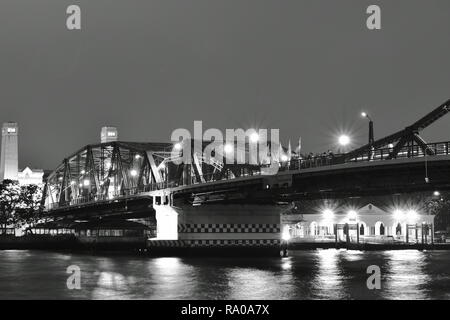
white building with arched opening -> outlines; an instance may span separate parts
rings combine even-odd
[[[320,242],[343,241],[348,240],[347,233],[350,241],[355,242],[357,240],[362,243],[413,242],[431,241],[432,237],[434,221],[434,215],[429,215],[419,210],[407,209],[403,210],[383,210],[372,204],[368,204],[358,209],[342,209],[336,210],[326,209],[321,212],[314,213],[294,214],[283,214],[281,220],[282,226],[284,233],[289,232],[290,241],[295,242]],[[423,235],[426,240],[421,240]]]

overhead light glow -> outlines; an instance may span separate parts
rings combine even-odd
[[[83,181],[83,185],[85,186],[89,186],[90,184],[90,180],[86,179]]]
[[[139,159],[142,157],[138,154],[136,154],[135,157],[135,159]]]
[[[396,209],[393,213],[395,219],[398,220],[402,220],[404,217],[404,212],[402,210],[398,209]]]
[[[441,196],[440,195],[440,192],[438,191],[434,191],[433,195],[437,197]]]
[[[285,228],[283,230],[282,236],[282,240],[286,241],[290,240],[291,236],[290,237],[289,227],[285,226]]]
[[[407,213],[408,219],[411,221],[415,221],[413,220],[417,219],[418,215],[417,211],[412,209],[410,211],[409,209]]]
[[[357,212],[354,210],[350,210],[348,213],[348,218],[351,220],[355,220],[357,216]]]
[[[323,211],[323,215],[325,219],[329,219],[333,217],[334,216],[334,212],[330,209],[326,209]]]
[[[225,144],[224,149],[224,151],[225,153],[229,153],[233,152],[234,149],[232,145],[230,144]]]
[[[182,149],[182,145],[179,141],[178,143],[175,143],[174,146],[174,150],[179,151]]]
[[[362,112],[361,115],[363,117],[367,117],[367,113],[366,112]]]
[[[287,155],[283,154],[282,154],[280,158],[281,162],[287,162],[289,159]]]
[[[342,146],[347,146],[350,142],[351,141],[349,136],[347,135],[341,135],[338,140],[339,144]]]
[[[81,173],[83,175],[87,172],[85,170],[81,170],[80,174]]]
[[[259,136],[257,132],[253,132],[250,136],[250,142],[255,143],[259,141]]]
[[[137,170],[133,169],[130,171],[131,176],[135,177],[136,175],[137,177]]]

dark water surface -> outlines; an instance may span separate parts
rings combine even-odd
[[[153,258],[142,256],[69,254],[39,251],[0,251],[0,299],[278,299],[450,299],[450,251],[374,251],[370,252],[335,250],[331,250],[299,251],[286,258],[209,258],[205,257],[187,258]],[[369,265],[378,265],[381,270],[381,290],[368,290],[366,283],[368,276],[366,270]],[[81,290],[69,290],[66,283],[69,276],[66,272],[69,265],[79,266],[81,270]]]

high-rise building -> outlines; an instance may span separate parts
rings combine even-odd
[[[14,122],[8,122],[3,124],[2,129],[1,153],[0,168],[0,182],[6,179],[14,180],[18,180],[18,124]]]
[[[118,140],[118,131],[116,127],[107,126],[103,126],[101,130],[101,143],[106,143],[116,141]]]

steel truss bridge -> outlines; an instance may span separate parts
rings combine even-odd
[[[321,199],[329,197],[346,197],[382,194],[405,193],[437,189],[450,190],[450,142],[428,143],[420,136],[420,132],[448,113],[450,109],[450,99],[425,116],[404,129],[344,154],[331,155],[308,158],[295,154],[288,155],[287,161],[275,163],[280,168],[276,175],[265,175],[265,165],[229,164],[205,158],[200,154],[193,152],[189,163],[178,164],[177,160],[181,155],[174,152],[174,145],[170,143],[113,142],[86,146],[66,158],[47,178],[44,189],[45,206],[50,214],[73,212],[94,206],[99,215],[112,213],[111,208],[125,201],[127,209],[134,206],[134,211],[144,211],[154,203],[153,196],[160,191],[170,192],[172,199],[157,197],[160,202],[179,200],[194,204],[225,202],[254,203],[279,202],[306,199]]]

